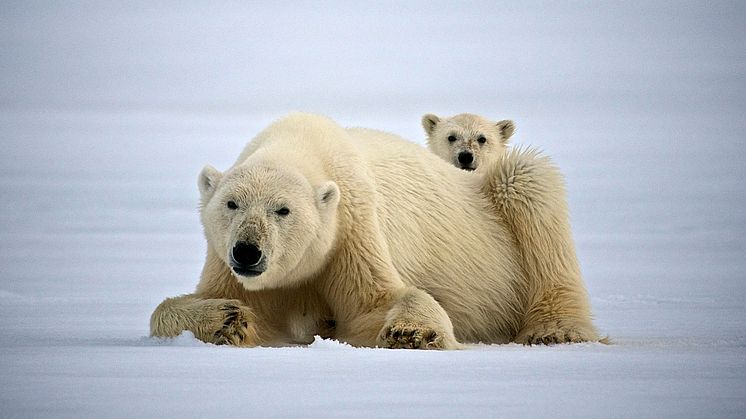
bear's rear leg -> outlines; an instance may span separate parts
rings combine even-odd
[[[514,149],[503,154],[485,172],[484,193],[490,197],[500,217],[504,219],[515,236],[528,280],[524,286],[526,310],[522,328],[514,341],[528,344],[578,342],[600,339],[592,323],[588,298],[580,272],[571,233],[563,177],[548,157],[534,150]]]
[[[542,344],[575,343],[598,340],[598,335],[590,320],[589,310],[585,293],[561,286],[555,286],[546,291],[541,299],[533,303],[530,309],[525,315],[523,327],[513,341],[527,345]]]

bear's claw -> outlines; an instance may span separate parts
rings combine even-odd
[[[217,345],[224,345],[226,344],[238,346],[253,346],[256,344],[253,331],[249,327],[248,314],[240,307],[233,304],[226,304],[219,308],[223,314],[224,318],[221,328],[216,331],[213,335],[213,343]]]
[[[444,346],[442,337],[435,331],[430,328],[412,325],[395,324],[388,328],[383,338],[388,348],[399,349],[442,349]]]
[[[550,345],[568,343],[577,343],[595,340],[593,333],[584,333],[582,328],[564,324],[559,324],[556,322],[549,322],[551,323],[538,325],[533,327],[528,331],[521,333],[514,341],[527,345]]]

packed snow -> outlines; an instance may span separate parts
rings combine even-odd
[[[358,4],[313,2],[244,5],[240,3],[3,2],[0,7],[0,361],[0,417],[382,417],[742,417],[746,411],[746,127],[746,7],[741,2],[501,3],[487,1],[468,3],[430,2]],[[194,290],[206,250],[197,214],[197,176],[204,163],[227,169],[248,139],[273,120],[295,109],[323,113],[345,125],[378,128],[423,143],[420,115],[429,112],[446,115],[468,111],[517,123],[513,144],[538,146],[552,156],[566,174],[575,241],[599,329],[614,342],[551,346],[471,345],[458,352],[363,349],[319,338],[306,347],[238,349],[201,343],[187,332],[174,339],[148,338],[150,312],[165,298]]]

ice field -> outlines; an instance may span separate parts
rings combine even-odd
[[[738,2],[527,3],[523,5],[478,2],[455,5],[436,2],[361,4],[301,2],[269,5],[230,3],[46,3],[3,2],[0,6],[0,400],[0,417],[401,417],[742,417],[746,409],[746,92],[746,7]],[[197,175],[205,163],[226,170],[252,135],[274,120],[295,109],[326,114],[342,124],[382,129],[423,144],[420,116],[428,112],[448,115],[467,111],[517,122],[513,144],[537,146],[553,157],[566,175],[574,236],[598,327],[615,342],[542,347],[470,345],[468,350],[444,352],[352,348],[334,341],[318,340],[308,347],[239,349],[202,344],[187,333],[174,340],[148,339],[149,314],[164,298],[193,291],[204,259],[205,245],[197,213]]]

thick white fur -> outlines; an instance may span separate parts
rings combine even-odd
[[[493,164],[495,158],[505,151],[507,143],[515,131],[515,123],[510,120],[503,120],[495,122],[474,114],[464,113],[450,117],[439,117],[433,114],[427,114],[422,117],[422,125],[427,135],[427,146],[435,154],[455,166],[467,170],[477,170],[481,167]],[[464,152],[472,153],[473,161],[465,166],[459,162],[459,154]],[[453,137],[456,141],[449,141],[449,137]],[[485,142],[479,142],[480,137]]]
[[[343,129],[329,119],[309,114],[293,114],[269,126],[248,145],[232,168],[224,174],[208,167],[201,173],[202,217],[208,244],[208,257],[195,293],[165,300],[151,316],[151,335],[174,336],[188,329],[203,341],[248,346],[310,342],[314,335],[331,336],[354,345],[415,348],[459,348],[459,342],[502,343],[506,342],[545,343],[597,340],[570,235],[561,177],[548,160],[531,152],[506,153],[493,168],[475,173],[457,170],[423,148],[392,135],[367,129]],[[232,241],[248,236],[260,243],[269,255],[268,269],[258,277],[246,278],[232,272],[225,258]],[[271,208],[283,199],[292,201],[292,214],[303,216],[297,224],[262,214],[261,208]],[[226,214],[223,203],[236,195],[248,209],[243,216]]]

